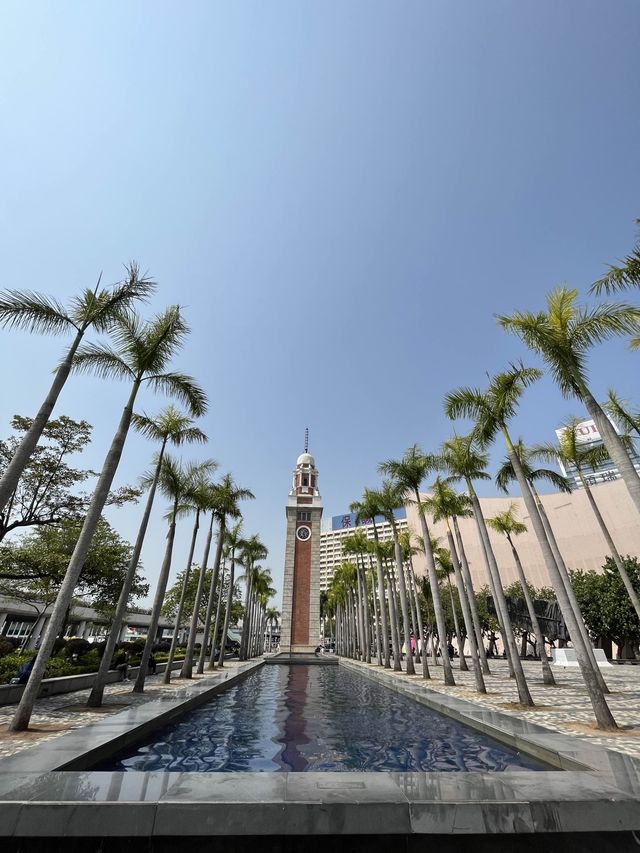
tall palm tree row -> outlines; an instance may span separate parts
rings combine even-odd
[[[12,731],[26,730],[55,639],[61,628],[77,583],[120,461],[133,416],[133,408],[139,392],[143,385],[177,398],[187,405],[193,416],[203,415],[207,406],[206,396],[198,384],[190,377],[168,370],[168,364],[182,346],[189,331],[178,306],[172,306],[147,323],[131,310],[115,318],[111,331],[115,347],[106,343],[87,344],[76,351],[72,366],[75,371],[92,371],[102,378],[126,378],[132,385],[117,429],[106,457],[86,514],[82,528],[54,606],[29,680],[10,726]]]
[[[137,302],[148,300],[155,289],[155,282],[140,272],[138,265],[134,261],[128,265],[126,279],[110,287],[101,287],[101,275],[95,289],[85,288],[66,307],[53,297],[30,291],[11,290],[0,293],[0,325],[6,328],[13,328],[50,335],[73,334],[73,339],[63,359],[54,371],[54,379],[47,395],[33,421],[0,479],[0,513],[9,500],[28,461],[34,451],[72,369],[77,352],[89,328],[101,333],[108,332],[123,314]]]
[[[576,650],[576,655],[591,702],[598,726],[604,729],[617,728],[616,723],[607,704],[589,655],[590,648],[584,642],[578,626],[579,615],[573,609],[546,534],[539,511],[525,476],[509,431],[509,423],[516,413],[520,397],[526,388],[540,378],[541,370],[513,364],[510,369],[491,378],[487,389],[462,388],[447,395],[445,405],[446,412],[451,418],[468,417],[474,420],[474,436],[483,447],[491,444],[498,434],[502,435],[506,443],[508,455],[516,475],[546,567]],[[508,633],[506,639],[515,646],[513,635]],[[519,661],[516,650],[512,649],[514,663]]]
[[[177,410],[174,406],[168,406],[155,418],[145,415],[133,414],[132,421],[134,428],[149,439],[160,443],[160,449],[155,458],[155,465],[152,473],[143,478],[143,486],[149,489],[145,508],[114,615],[110,627],[100,666],[87,702],[88,707],[97,707],[101,705],[107,677],[129,600],[131,589],[140,558],[154,502],[167,443],[179,446],[184,443],[205,442],[207,437],[193,422],[191,418]]]

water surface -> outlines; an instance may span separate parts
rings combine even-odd
[[[266,665],[178,721],[153,733],[145,742],[94,769],[98,770],[207,772],[262,771],[503,771],[511,769],[546,769],[489,738],[450,719],[359,674],[338,666]]]

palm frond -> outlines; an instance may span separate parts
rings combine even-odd
[[[153,375],[146,377],[151,387],[155,390],[178,399],[185,404],[194,417],[202,416],[207,411],[208,405],[207,395],[198,383],[188,375],[173,372],[159,375]]]
[[[77,328],[73,320],[68,315],[63,305],[51,296],[31,291],[7,290],[0,293],[0,325],[6,328],[25,330],[31,333],[38,333],[52,335],[56,335],[66,332],[71,328]]]
[[[589,309],[582,309],[577,316],[573,332],[573,339],[576,346],[580,347],[583,351],[597,344],[604,342],[613,337],[631,334],[640,330],[640,308],[626,303],[604,303]]]
[[[635,287],[640,287],[640,243],[634,247],[631,253],[622,262],[621,266],[610,265],[608,273],[592,285],[589,292],[600,295],[603,291],[608,294],[625,290]]]
[[[101,378],[134,379],[134,375],[130,368],[117,352],[106,344],[90,343],[80,348],[76,353],[73,360],[72,370],[77,373],[92,373]]]

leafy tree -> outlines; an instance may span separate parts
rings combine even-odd
[[[609,272],[602,278],[593,284],[589,291],[600,294],[604,291],[607,294],[633,288],[640,288],[640,241],[638,241],[631,252],[622,262],[621,266],[609,265]],[[640,225],[640,218],[635,222]]]
[[[3,593],[19,600],[44,600],[48,603],[54,600],[63,581],[69,561],[78,540],[81,525],[72,521],[66,521],[58,527],[41,527],[18,542],[3,547],[0,552],[0,573],[5,579],[1,588]],[[105,519],[101,517],[89,550],[85,558],[74,594],[86,601],[89,605],[102,612],[108,611],[118,597],[132,551],[131,545],[120,537]],[[148,586],[141,574],[138,565],[130,597],[134,599],[144,597],[148,591]]]
[[[621,578],[614,561],[611,557],[607,557],[601,574],[594,571],[585,572],[581,570],[571,571],[570,575],[589,631],[594,640],[612,640],[621,648],[631,644],[637,656],[640,639],[640,621],[627,595]],[[637,558],[627,556],[624,560],[625,568],[636,590],[640,591],[640,565]]]

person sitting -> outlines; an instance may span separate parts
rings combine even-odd
[[[26,684],[29,678],[35,662],[35,657],[29,661],[21,665],[18,669],[15,677],[11,679],[10,684]]]
[[[129,656],[126,651],[122,650],[116,658],[114,663],[115,667],[121,675],[120,681],[128,681],[128,673],[129,663],[128,665]]]

